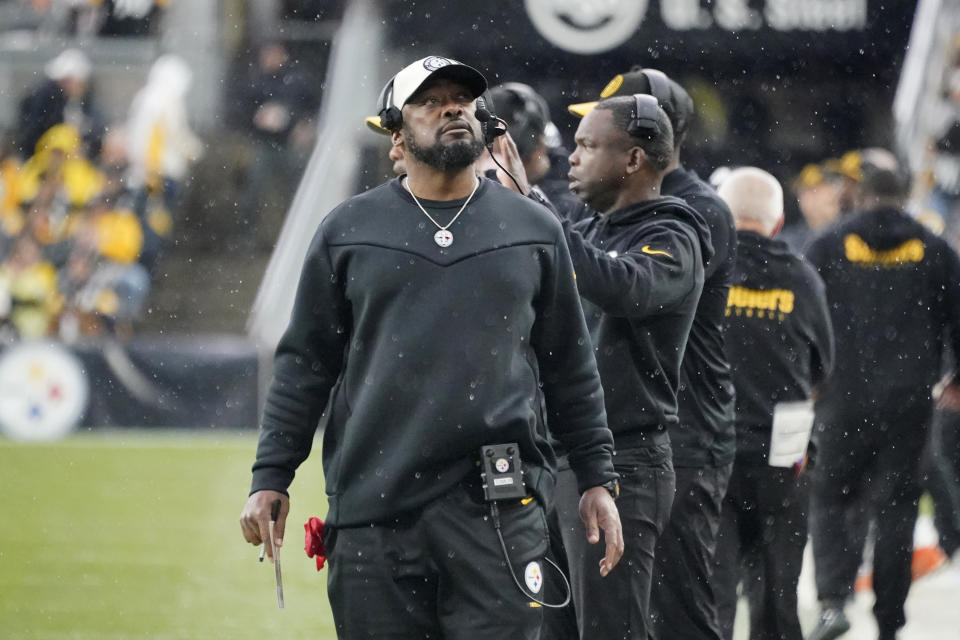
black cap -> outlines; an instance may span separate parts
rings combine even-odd
[[[677,83],[661,71],[636,67],[627,73],[619,74],[610,80],[600,95],[600,99],[618,96],[629,96],[635,94],[646,94],[654,96],[669,118],[676,138],[680,138],[686,131],[694,113],[694,102],[688,93]],[[594,107],[597,101],[570,105],[568,109],[571,113],[582,117]]]

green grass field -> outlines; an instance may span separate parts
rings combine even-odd
[[[0,639],[77,639],[160,638],[164,639],[245,638],[304,638],[332,640],[335,636],[325,590],[326,572],[318,573],[303,551],[303,524],[309,516],[325,514],[319,455],[303,464],[291,489],[293,500],[282,557],[286,609],[277,609],[272,564],[257,562],[258,549],[243,541],[237,521],[247,494],[256,434],[205,434],[124,431],[79,435],[54,444],[26,444],[0,440]]]

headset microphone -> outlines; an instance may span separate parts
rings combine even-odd
[[[505,121],[491,113],[483,96],[478,96],[476,100],[476,107],[475,116],[481,125],[485,145],[491,146],[495,138],[506,132],[507,125]],[[500,123],[503,127],[495,126]]]
[[[495,138],[507,132],[507,123],[502,119],[489,113],[484,109],[482,118],[481,111],[478,107],[477,118],[481,121],[487,150],[491,158],[498,167],[512,180],[520,194],[526,196],[517,178],[505,167],[501,163],[493,152],[492,147]],[[491,125],[490,121],[503,125],[502,128]]]
[[[492,114],[488,109],[483,95],[476,98],[476,107],[475,116],[481,125],[485,145],[490,156],[496,165],[509,176],[514,183],[521,194],[525,195],[516,177],[500,163],[496,156],[492,151],[492,146],[495,139],[500,136],[506,133],[508,126],[506,121]]]
[[[475,115],[478,121],[482,123],[486,123],[494,117],[487,108],[485,102],[482,97],[477,97],[477,106],[476,110]]]

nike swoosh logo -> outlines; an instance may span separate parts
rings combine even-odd
[[[641,250],[644,253],[651,255],[663,255],[673,259],[673,256],[667,252],[664,251],[651,249],[649,245],[644,245]]]

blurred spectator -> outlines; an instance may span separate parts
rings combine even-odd
[[[23,218],[19,206],[19,186],[20,164],[13,151],[13,147],[8,137],[0,134],[0,260],[7,255],[12,244],[12,238],[19,234],[23,226]]]
[[[779,236],[793,251],[802,252],[814,237],[839,218],[853,213],[856,206],[856,199],[865,170],[880,169],[891,171],[898,171],[899,164],[894,155],[886,149],[872,147],[859,150],[850,150],[839,158],[830,158],[819,164],[811,164],[804,167],[793,183],[793,188],[803,220],[787,226]]]
[[[93,157],[98,153],[105,127],[105,120],[96,106],[90,91],[89,80],[91,73],[91,63],[84,53],[76,49],[67,49],[47,64],[44,69],[47,79],[35,88],[21,101],[19,117],[19,153],[24,159],[34,154],[38,142],[45,132],[55,125],[64,123],[73,126],[82,136],[85,152]]]
[[[202,155],[203,145],[190,128],[187,117],[186,96],[192,81],[192,72],[184,61],[177,56],[168,54],[157,59],[151,68],[147,83],[136,95],[131,106],[126,132],[127,187],[134,195],[133,208],[137,215],[153,232],[152,241],[148,249],[149,265],[153,265],[170,230],[179,194],[190,165]],[[114,158],[114,162],[123,162],[122,158]]]
[[[846,215],[854,210],[858,184],[862,178],[862,171],[861,167],[862,157],[860,151],[852,150],[847,152],[838,159],[832,158],[825,161],[823,165],[825,171],[831,178],[838,189],[838,202],[839,210],[838,215]]]
[[[312,145],[314,132],[313,114],[316,104],[316,99],[306,78],[290,65],[289,53],[282,43],[275,42],[264,45],[259,51],[256,66],[241,88],[236,105],[240,112],[237,116],[241,126],[247,131],[252,150],[245,178],[246,188],[241,202],[251,238],[256,238],[269,207],[286,207],[286,202],[276,202],[271,194],[279,194],[280,198],[288,198],[293,191],[294,181],[301,171]]]
[[[834,177],[829,174],[819,165],[809,163],[791,183],[803,219],[786,227],[780,235],[780,239],[796,252],[801,252],[812,237],[836,219],[840,213],[840,187]]]
[[[0,262],[0,323],[9,325],[20,338],[38,338],[48,334],[59,310],[60,300],[57,291],[56,267],[44,259],[39,244],[29,236],[21,236],[15,241],[8,257]]]
[[[159,14],[170,0],[17,0],[12,3],[0,2],[0,28],[36,30],[39,34],[56,37],[69,36],[84,38],[98,35],[105,36],[117,35],[126,36],[148,35],[155,33]]]
[[[170,0],[96,0],[90,3],[99,5],[100,9],[98,24],[98,34],[104,36],[143,36],[155,33],[160,12],[169,4]]]
[[[82,155],[79,132],[70,125],[62,124],[50,129],[37,144],[38,152],[23,165],[19,178],[19,199],[26,213],[24,233],[28,234],[41,245],[47,259],[59,266],[63,263],[69,250],[68,241],[75,216],[92,202],[100,193],[104,185],[104,175]]]
[[[946,91],[946,100],[941,107],[941,113],[934,136],[934,158],[933,173],[934,183],[930,199],[930,206],[942,216],[945,222],[949,239],[955,241],[960,213],[960,69],[956,69],[948,77]]]
[[[829,159],[824,164],[825,170],[837,178],[840,186],[839,203],[841,216],[853,213],[856,209],[860,186],[866,172],[875,169],[897,172],[900,168],[900,164],[894,155],[886,149],[875,147],[869,147],[858,150],[850,150],[838,159]]]
[[[61,325],[61,336],[68,341],[79,335],[94,335],[106,332],[128,338],[132,333],[133,323],[140,314],[150,289],[150,278],[147,269],[137,261],[143,244],[143,233],[139,221],[132,211],[114,207],[114,200],[108,197],[100,200],[83,214],[78,222],[66,268],[61,272],[59,285],[66,302],[66,310]]]

